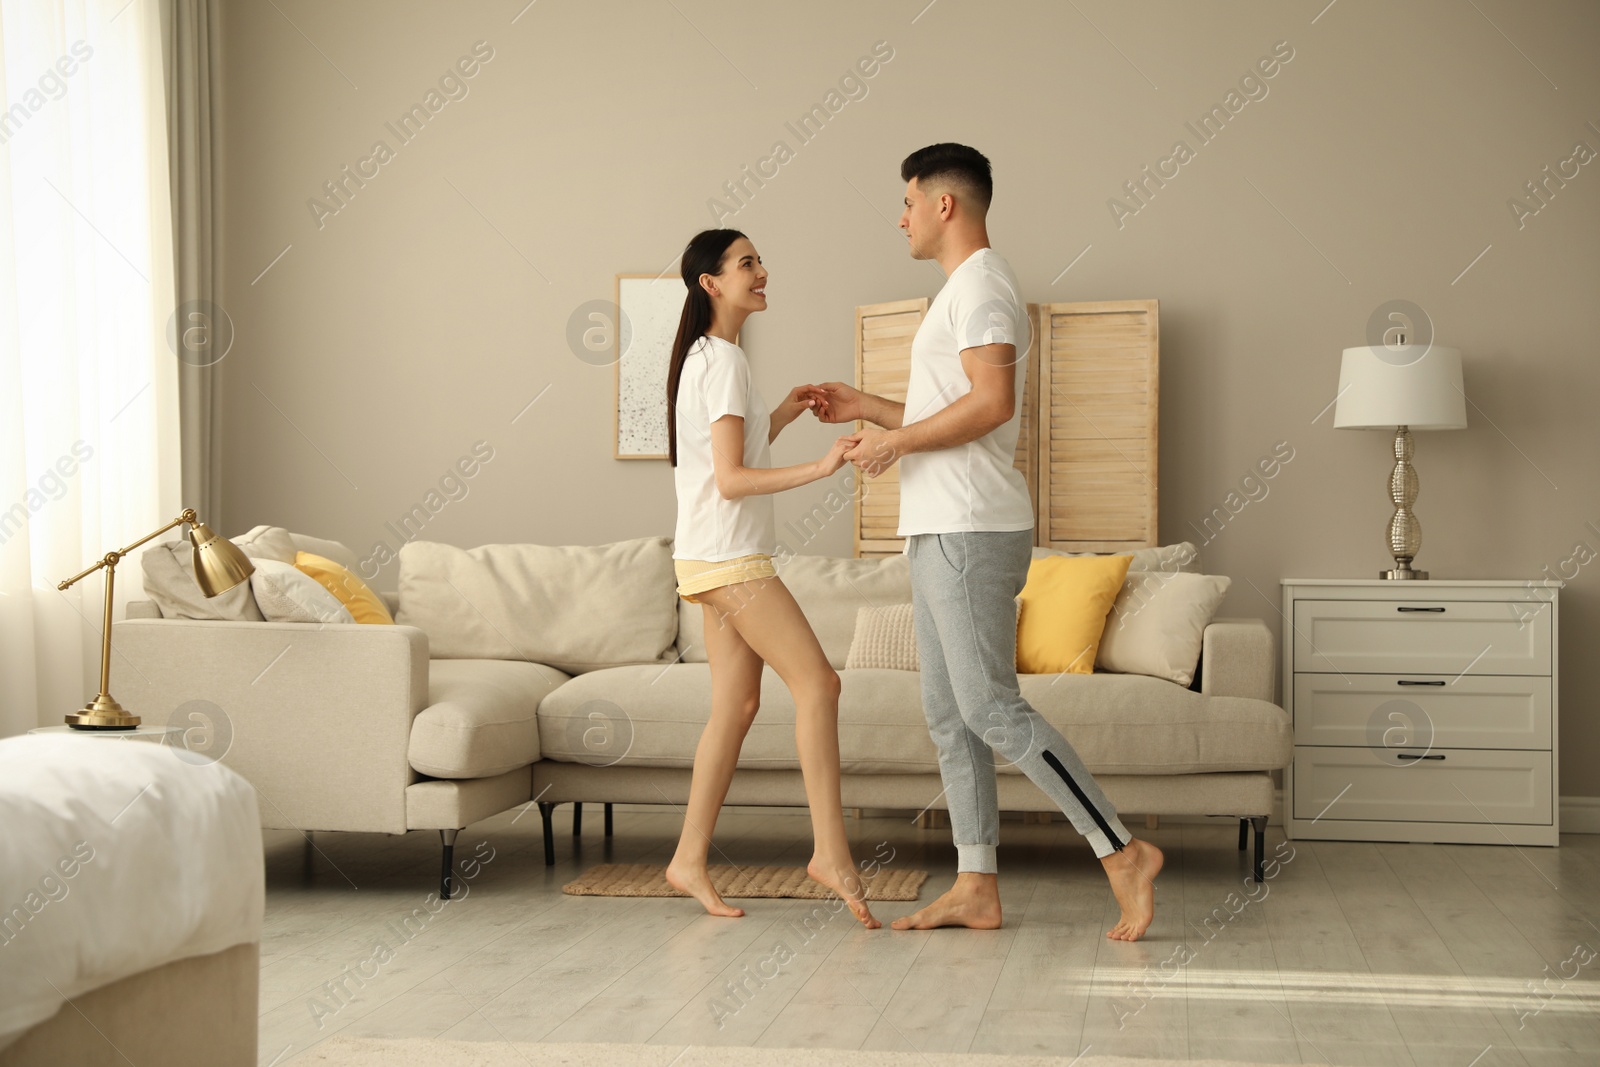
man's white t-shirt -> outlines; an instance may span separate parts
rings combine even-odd
[[[774,554],[776,546],[773,500],[766,494],[725,499],[716,488],[710,425],[728,414],[743,417],[745,467],[770,467],[770,413],[752,379],[747,358],[740,347],[717,337],[703,336],[689,349],[682,368],[676,406],[677,465],[674,472],[678,508],[673,558],[717,562],[755,553]]]
[[[974,252],[955,269],[932,302],[914,338],[903,425],[926,419],[971,391],[972,384],[961,364],[961,351],[994,343],[1016,346],[1015,407],[1012,418],[980,438],[955,447],[901,457],[899,535],[977,531],[1019,531],[1034,527],[1034,511],[1024,478],[1014,465],[1025,385],[1026,355],[1032,341],[1032,330],[1016,279],[1005,259],[988,247]]]

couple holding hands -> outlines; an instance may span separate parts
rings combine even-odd
[[[743,915],[722,900],[706,874],[709,843],[759,700],[763,665],[771,665],[797,704],[796,739],[816,845],[807,874],[838,894],[864,926],[876,929],[843,825],[837,721],[841,680],[772,562],[776,541],[771,495],[827,477],[851,461],[870,477],[899,461],[901,498],[898,534],[907,540],[924,713],[936,748],[959,863],[955,886],[928,905],[891,923],[897,929],[1001,926],[996,859],[999,825],[994,753],[1017,766],[1058,805],[1100,858],[1122,913],[1109,938],[1137,941],[1152,921],[1161,850],[1131,836],[1068,742],[1021,697],[1015,667],[1016,605],[1032,560],[1033,508],[1025,483],[1013,466],[1031,327],[1011,267],[989,245],[985,217],[993,193],[990,161],[970,146],[938,143],[913,153],[902,163],[906,207],[899,221],[914,259],[935,259],[947,277],[914,337],[904,405],[836,382],[797,387],[770,413],[752,382],[747,358],[735,342],[748,315],[765,309],[767,275],[749,238],[724,228],[697,233],[683,253],[681,273],[688,291],[668,370],[668,430],[677,497],[675,564],[680,596],[702,605],[713,690],[712,711],[696,751],[686,822],[666,879],[715,915]],[[874,425],[837,439],[824,458],[774,469],[768,445],[784,427],[808,410],[828,424],[864,420]]]

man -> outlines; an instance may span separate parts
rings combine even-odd
[[[1025,483],[1013,465],[1031,326],[1010,265],[991,249],[985,225],[993,184],[988,158],[968,146],[938,143],[907,156],[900,173],[907,186],[900,228],[907,234],[912,258],[936,260],[947,278],[913,339],[909,385],[904,405],[833,381],[817,388],[827,401],[816,410],[824,421],[866,420],[877,425],[850,436],[855,445],[845,456],[871,477],[900,461],[900,535],[907,539],[925,715],[936,745],[958,859],[958,876],[952,889],[922,909],[891,924],[896,930],[953,926],[990,929],[1002,925],[997,880],[998,809],[993,752],[1012,762],[1053,799],[1099,856],[1122,910],[1108,938],[1137,941],[1154,918],[1154,880],[1164,860],[1160,849],[1130,835],[1067,741],[1021,697],[1015,668],[1016,622],[1014,598],[1024,586],[1032,556],[1033,508]]]

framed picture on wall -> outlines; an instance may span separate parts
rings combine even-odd
[[[685,298],[685,288],[678,275],[617,274],[616,279],[616,305],[619,311],[614,335],[618,354],[615,363],[615,459],[667,459],[668,451],[666,384],[671,352]]]

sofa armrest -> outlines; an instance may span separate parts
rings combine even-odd
[[[1201,691],[1203,695],[1247,697],[1273,702],[1275,697],[1275,676],[1276,654],[1270,629],[1260,619],[1229,619],[1217,618],[1208,625],[1203,634]]]
[[[160,609],[154,602],[146,600],[130,600],[125,606],[125,618],[130,619],[158,619],[163,618]]]
[[[113,625],[112,690],[124,706],[151,724],[206,725],[193,710],[212,720],[213,745],[224,762],[256,786],[264,827],[400,833],[406,829],[405,788],[417,778],[406,758],[412,721],[428,700],[429,644],[422,630],[407,626],[131,619]],[[216,706],[183,709],[192,700]]]

